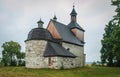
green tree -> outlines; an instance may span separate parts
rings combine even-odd
[[[101,41],[102,45],[101,52],[101,60],[102,64],[107,63],[109,67],[110,66],[113,66],[113,59],[114,57],[112,52],[113,44],[112,46],[110,39],[111,41],[111,37],[113,32],[116,27],[117,26],[112,26],[114,25],[113,21],[115,20],[111,20],[108,24],[109,25],[106,25],[105,29],[105,33],[103,35],[103,40]]]
[[[3,56],[2,61],[3,62],[5,66],[12,65],[10,66],[16,65],[16,57],[19,52],[20,54],[21,47],[19,43],[12,41],[7,42],[3,43],[2,48],[3,48],[2,53],[2,58]]]
[[[25,52],[18,52],[17,55],[17,59],[19,67],[20,66],[24,66],[25,64],[24,57],[25,59]]]
[[[113,5],[117,7],[115,11],[117,13],[114,17],[115,22],[114,20],[114,22],[116,27],[113,33],[111,38],[111,42],[113,46],[112,52],[114,56],[114,65],[116,66],[120,66],[120,0],[112,0],[112,5]]]
[[[113,47],[112,51],[114,56],[114,65],[116,66],[120,66],[120,27],[118,27],[114,32],[112,38],[111,36],[112,40],[111,38],[111,42],[113,46]]]
[[[107,24],[109,25],[106,25],[105,29],[105,33],[103,35],[103,40],[101,41],[102,45],[101,52],[101,60],[102,64],[107,63],[108,66],[120,66],[120,0],[112,0],[111,3],[112,1],[112,5],[116,6],[118,8],[114,11],[117,13],[114,17],[113,15],[113,19]]]

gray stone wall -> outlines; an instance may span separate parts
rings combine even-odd
[[[75,55],[78,56],[74,59],[75,61],[75,67],[80,67],[84,66],[85,62],[84,49],[84,47],[79,46],[71,44],[66,43],[62,43],[63,47],[65,47],[67,50],[69,47],[69,51]]]
[[[60,69],[64,68],[63,69],[75,68],[76,67],[75,62],[75,58],[69,58],[65,57],[67,58],[63,57],[58,57],[58,62],[59,60],[58,64]]]
[[[72,58],[60,57],[51,57],[52,64],[49,66],[49,68],[54,69],[64,69],[75,68],[76,67],[75,64],[75,60],[74,59],[76,58]]]
[[[25,42],[26,46],[26,60],[25,58],[26,62],[26,67],[31,68],[47,68],[48,66],[47,62],[48,64],[48,59],[44,58],[43,56],[45,49],[47,41],[41,40],[30,40]]]
[[[84,51],[84,47],[82,47],[71,44],[66,43],[62,43],[63,47],[65,47],[67,50],[69,47],[69,51],[77,56],[76,58],[60,57],[51,57],[51,64],[49,64],[49,57],[43,57],[44,52],[46,47],[47,41],[43,40],[30,40],[25,42],[26,46],[26,60],[25,58],[26,62],[26,67],[29,68],[49,68],[56,69],[60,69],[64,68],[65,69],[69,68],[80,67],[84,66],[85,60]]]

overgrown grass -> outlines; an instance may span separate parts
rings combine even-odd
[[[0,67],[0,77],[120,77],[120,68],[114,67],[86,67],[71,69],[64,70],[60,70],[44,69],[30,69],[23,67]]]

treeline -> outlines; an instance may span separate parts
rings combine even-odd
[[[0,66],[25,66],[25,52],[21,52],[21,47],[19,43],[12,41],[7,42],[3,43],[2,47],[1,45],[2,49],[2,55],[0,63]]]
[[[107,66],[116,66],[120,67],[120,0],[113,0],[111,1],[113,6],[116,6],[116,11],[115,9],[116,14],[117,15],[113,16],[113,19],[109,21],[109,22],[106,26],[104,30],[105,30],[105,33],[103,35],[103,39],[101,40],[102,46],[100,53],[101,51],[101,60],[102,64],[107,64]]]

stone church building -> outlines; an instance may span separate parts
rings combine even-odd
[[[56,16],[54,16],[54,18],[50,20],[46,29],[44,28],[43,27],[44,22],[40,19],[41,20],[36,23],[38,23],[38,27],[33,29],[29,32],[27,40],[25,41],[26,47],[26,68],[44,68],[59,69],[63,68],[66,69],[70,68],[81,67],[85,65],[85,61],[84,46],[84,34],[85,30],[77,23],[77,14],[73,6],[72,12],[70,13],[71,19],[70,23],[67,25],[64,24],[58,21],[57,20]]]

